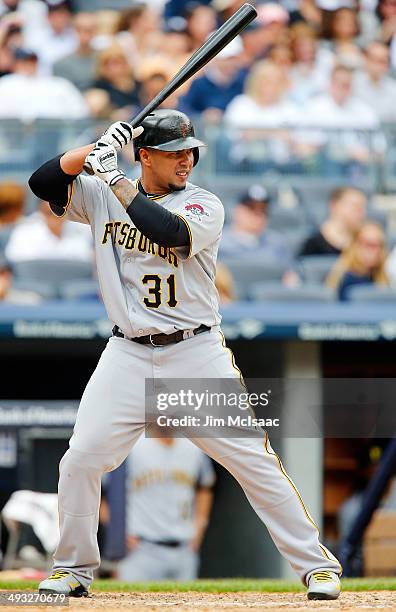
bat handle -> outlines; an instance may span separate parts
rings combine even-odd
[[[94,175],[94,172],[90,163],[89,162],[85,162],[83,168],[85,172],[89,175]]]

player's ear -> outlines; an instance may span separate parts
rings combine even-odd
[[[151,164],[151,159],[150,152],[146,149],[140,149],[139,153],[140,159],[141,164],[148,167],[151,167],[152,163]]]

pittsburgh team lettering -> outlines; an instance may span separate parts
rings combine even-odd
[[[162,247],[154,243],[138,231],[136,227],[132,227],[127,223],[119,221],[105,223],[104,232],[102,240],[103,245],[110,240],[113,245],[117,244],[130,251],[137,250],[141,252],[161,257],[163,259],[168,260],[169,264],[176,268],[178,267],[178,258],[174,251],[167,247]]]

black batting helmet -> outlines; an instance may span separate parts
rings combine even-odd
[[[140,161],[139,149],[144,148],[151,148],[163,151],[178,151],[192,148],[194,156],[194,166],[198,163],[199,157],[199,147],[206,145],[195,137],[194,129],[189,117],[185,114],[175,110],[161,109],[153,112],[148,115],[141,124],[144,128],[144,132],[137,138],[133,140],[134,146],[135,160]]]

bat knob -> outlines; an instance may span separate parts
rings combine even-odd
[[[86,173],[90,175],[94,175],[94,172],[90,163],[89,162],[85,162],[83,168]]]

